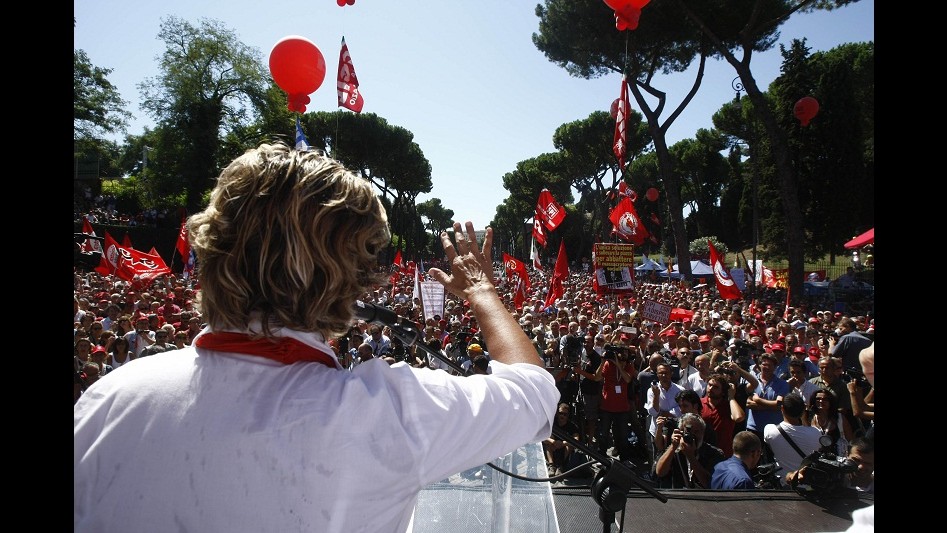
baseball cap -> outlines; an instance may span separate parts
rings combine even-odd
[[[676,330],[670,329],[672,330],[668,330],[662,334],[664,335],[662,336],[677,336],[678,334]]]
[[[100,345],[96,345],[93,349],[91,353],[99,353],[99,352],[103,353],[107,353],[106,348]]]
[[[469,344],[467,348],[468,352],[484,353],[482,348],[479,344],[473,343],[474,344]]]
[[[711,337],[708,335],[701,335],[698,339],[699,342],[707,342],[711,341]]]
[[[770,348],[774,351],[785,351],[785,345],[782,343],[773,343]]]
[[[796,346],[795,348],[794,346],[793,353],[795,353],[806,354],[807,352],[805,348],[801,346]]]

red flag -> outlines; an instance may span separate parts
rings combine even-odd
[[[95,268],[95,271],[103,275],[109,275],[115,272],[121,253],[120,251],[122,248],[106,230],[105,235],[104,247],[102,256],[99,266]]]
[[[610,213],[609,218],[612,222],[614,226],[614,232],[623,240],[632,242],[637,245],[641,245],[649,235],[649,233],[643,224],[638,215],[631,200],[628,196],[624,196]]]
[[[614,154],[618,160],[620,170],[625,167],[624,158],[626,154],[627,140],[627,125],[630,112],[630,106],[626,78],[623,74],[621,82],[621,89],[618,107],[616,117],[616,122],[614,135],[613,150]]]
[[[114,274],[121,279],[147,286],[152,281],[161,275],[170,273],[170,270],[158,253],[147,253],[131,248],[128,249],[120,248],[118,265]]]
[[[710,240],[708,240],[711,265],[713,269],[717,288],[722,299],[742,299],[742,294],[729,274],[726,270],[719,256],[717,251]]]
[[[343,36],[340,54],[337,81],[338,105],[353,111],[360,114],[364,104],[363,98],[358,88],[358,82],[353,64]]]
[[[533,229],[533,238],[542,246],[546,246],[546,238],[541,220],[541,216],[538,206],[534,214]]]
[[[514,301],[514,305],[517,309],[521,309],[526,298],[526,293],[531,286],[525,263],[504,252],[503,257],[504,264],[506,268],[506,273],[508,281],[515,284]]]
[[[184,262],[188,259],[190,251],[190,245],[188,239],[188,231],[186,223],[186,218],[182,219],[182,220],[176,245],[176,250]]]
[[[398,268],[392,268],[392,273],[389,278],[389,282],[392,286],[392,295],[394,292],[394,286],[400,279],[402,271],[404,267],[401,251],[400,249],[396,251],[392,266]]]
[[[80,246],[82,253],[103,252],[103,246],[101,242],[95,239],[86,239]],[[83,215],[83,227],[82,232],[87,235],[97,236],[92,227],[87,217]]]
[[[537,201],[536,210],[537,215],[548,230],[553,231],[563,220],[565,216],[565,209],[557,202],[548,189],[543,188]]]
[[[554,304],[556,300],[562,297],[564,293],[563,282],[568,279],[569,274],[568,261],[565,248],[564,240],[560,242],[560,247],[552,278],[548,295],[544,304],[547,307]]]
[[[404,264],[403,262],[401,250],[397,250],[393,261],[393,265],[397,266],[400,270],[404,268]]]

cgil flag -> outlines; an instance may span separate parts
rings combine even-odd
[[[190,249],[190,245],[188,239],[188,231],[186,223],[187,221],[185,216],[182,220],[176,245],[176,249],[182,260],[182,261],[186,261],[189,255]]]
[[[560,244],[560,246],[548,295],[544,303],[545,308],[553,305],[557,299],[561,298],[564,294],[564,288],[563,283],[567,280],[569,275],[568,260],[565,248],[565,240],[563,239]]]
[[[711,265],[713,269],[716,285],[721,297],[726,300],[733,299],[742,299],[742,293],[726,270],[720,257],[712,242],[708,239]]]
[[[632,201],[628,196],[623,196],[617,205],[611,212],[609,218],[613,224],[613,232],[620,238],[626,241],[629,241],[636,245],[641,245],[648,238],[649,233],[640,219]]]
[[[300,121],[298,115],[296,118],[296,126],[295,149],[298,151],[308,151],[310,148],[306,137],[302,130]]]
[[[103,245],[99,240],[90,238],[85,240],[80,246],[82,253],[103,252]],[[98,237],[95,233],[87,216],[83,216],[83,227],[82,232],[86,235],[90,235],[94,237]]]
[[[538,245],[545,247],[547,242],[545,233],[542,222],[542,217],[538,205],[534,214],[533,227],[533,231],[532,235],[534,240],[540,244]]]
[[[548,231],[553,231],[559,226],[565,217],[565,209],[555,199],[549,190],[545,188],[541,190],[536,207],[536,213]],[[541,243],[545,246],[545,242]]]
[[[521,310],[526,298],[526,292],[530,289],[531,285],[525,263],[506,253],[503,253],[503,259],[506,270],[507,280],[514,285],[514,307]]]
[[[359,90],[359,86],[355,71],[347,45],[343,36],[340,54],[337,81],[338,105],[348,109],[356,113],[360,113],[364,104],[364,100]]]

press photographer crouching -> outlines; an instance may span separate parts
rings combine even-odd
[[[826,442],[823,448],[809,455],[803,460],[801,469],[786,474],[787,483],[799,493],[819,499],[827,497],[848,497],[855,496],[859,493],[874,493],[873,471],[874,467],[874,443],[864,437],[857,437],[852,441],[848,455],[842,458],[830,451],[832,442]],[[823,436],[826,441],[830,440]]]
[[[711,485],[711,476],[716,465],[725,459],[723,452],[718,448],[704,442],[705,421],[699,416],[693,413],[684,413],[678,421],[678,427],[672,431],[670,444],[656,462],[654,473],[654,480],[657,488],[698,488],[709,489]]]

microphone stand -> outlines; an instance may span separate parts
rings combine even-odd
[[[634,484],[663,503],[669,501],[667,497],[653,488],[649,483],[642,479],[627,465],[587,446],[553,424],[552,433],[599,462],[601,467],[591,483],[591,497],[600,506],[599,517],[603,526],[603,533],[610,533],[612,524],[615,520],[616,511],[624,511],[628,492]],[[430,363],[430,356],[434,356],[463,375],[469,375],[470,372],[446,356],[431,349],[422,343],[416,343],[421,335],[417,325],[399,316],[398,323],[384,323],[390,328],[393,335],[399,338],[406,347],[416,346],[426,353]]]

